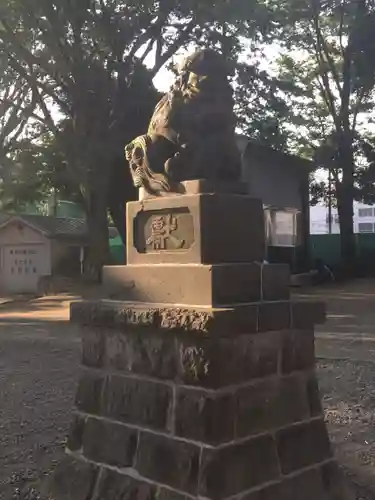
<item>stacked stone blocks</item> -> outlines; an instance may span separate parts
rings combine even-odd
[[[291,301],[289,287],[290,278],[288,266],[264,264],[264,228],[261,202],[226,193],[218,196],[195,195],[152,200],[130,204],[128,211],[128,225],[131,235],[128,251],[131,265],[104,269],[104,284],[113,299],[71,304],[71,320],[80,325],[83,333],[82,370],[75,401],[76,408],[67,443],[67,456],[58,466],[49,489],[50,498],[57,500],[175,500],[201,499],[224,500],[333,500],[344,500],[338,469],[333,457],[325,424],[315,372],[314,325],[325,320],[323,304]],[[180,233],[175,234],[176,241],[190,241],[187,252],[148,251],[144,243],[152,240],[147,228],[158,210],[163,214],[183,214]],[[243,207],[248,207],[255,221],[251,226],[231,227],[243,214]],[[223,226],[232,237],[227,245],[221,235]],[[204,229],[213,220],[207,235]],[[167,300],[176,296],[175,303]]]

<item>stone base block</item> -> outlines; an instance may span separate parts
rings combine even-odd
[[[67,455],[48,484],[48,495],[55,500],[112,500],[140,498],[155,500],[181,500],[205,498],[211,500],[300,500],[301,495],[309,500],[345,500],[324,421],[318,386],[314,371],[314,335],[312,327],[292,330],[292,321],[302,321],[292,304],[285,300],[290,315],[283,329],[273,329],[274,323],[261,318],[263,303],[259,304],[257,327],[253,332],[238,334],[234,310],[221,310],[220,328],[234,328],[229,336],[213,335],[209,325],[203,333],[203,322],[197,322],[194,310],[182,314],[176,309],[177,318],[162,310],[131,310],[128,303],[114,302],[81,303],[72,306],[72,319],[83,325],[82,373],[77,390],[74,414],[67,443]],[[192,332],[188,327],[201,325]]]
[[[210,307],[181,307],[170,304],[159,304],[123,301],[119,300],[96,300],[71,303],[70,312],[71,321],[82,326],[102,327],[116,329],[128,332],[140,328],[152,334],[168,332],[192,334],[194,339],[198,337],[212,337],[213,341],[216,337],[227,337],[232,339],[244,334],[250,334],[286,330],[291,330],[290,344],[287,349],[291,360],[295,358],[295,344],[299,339],[293,335],[293,330],[312,330],[315,324],[319,324],[325,322],[325,308],[323,303],[314,302],[284,301],[271,301],[214,308]]]
[[[152,303],[169,303],[215,307],[225,305],[263,301],[288,300],[290,295],[289,287],[290,273],[287,265],[266,265],[253,263],[249,264],[186,265],[146,265],[108,266],[103,269],[103,285],[109,296],[122,298],[122,300]]]
[[[191,263],[198,264],[235,263],[263,261],[265,254],[265,228],[263,207],[261,201],[247,196],[219,193],[217,194],[205,194],[174,196],[162,198],[153,198],[127,204],[127,264]]]
[[[143,478],[128,471],[115,468],[99,467],[92,463],[83,461],[73,455],[69,455],[58,466],[54,475],[45,489],[46,497],[55,500],[129,500],[135,499],[148,500],[184,500],[200,498],[193,494],[187,494],[172,487]],[[235,497],[246,500],[310,500],[350,500],[342,479],[341,473],[334,461],[327,461],[322,464],[313,467],[292,476],[269,482],[267,486],[252,488]],[[254,460],[254,464],[246,463],[246,465],[256,465],[251,469],[246,470],[249,484],[259,471],[259,461]],[[211,481],[216,491],[223,483],[222,476],[212,477]],[[195,471],[188,462],[183,464],[179,460],[179,465],[188,466],[188,472],[191,476],[196,478]],[[224,496],[220,493],[209,498],[215,500],[233,498]],[[164,462],[166,470],[170,465],[174,471],[176,463]],[[232,481],[236,481],[243,472],[237,472]],[[157,460],[162,468],[163,458],[158,455]],[[82,484],[81,488],[77,489],[77,484]],[[234,462],[229,470],[233,471]],[[270,458],[263,455],[258,458]]]

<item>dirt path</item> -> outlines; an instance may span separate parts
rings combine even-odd
[[[317,369],[327,422],[332,441],[336,448],[336,454],[340,462],[359,483],[365,485],[370,491],[357,498],[375,499],[375,280],[359,280],[353,283],[309,291],[300,295],[304,297],[327,302],[327,322],[316,330]]]
[[[69,423],[78,371],[80,340],[76,330],[64,321],[68,318],[68,302],[60,298],[28,303],[9,304],[0,306],[0,374],[1,378],[0,399],[0,500],[7,500],[21,498],[32,500],[39,498],[31,493],[33,484],[39,482],[61,456]],[[29,489],[28,497],[22,494]]]

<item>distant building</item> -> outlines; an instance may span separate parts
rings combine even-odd
[[[36,215],[6,215],[2,214],[0,219],[0,289],[2,293],[32,293],[37,291],[40,278],[53,274],[76,275],[80,274],[81,266],[88,243],[86,222],[81,219],[59,218]]]
[[[309,257],[309,231],[310,227],[309,214],[309,175],[314,166],[312,162],[295,156],[283,153],[261,145],[242,136],[238,136],[238,144],[242,154],[243,180],[247,182],[249,187],[249,194],[262,200],[265,208],[265,213],[268,249],[268,260],[273,261],[279,261],[288,263],[294,268],[308,267]]]
[[[353,225],[355,233],[375,233],[375,206],[368,205],[356,202],[354,202],[353,209],[354,214],[353,217]],[[328,207],[321,205],[310,207],[310,234],[329,234],[330,229],[329,226],[329,212]],[[339,218],[337,208],[332,208],[331,230],[331,234],[340,234]]]
[[[80,275],[83,270],[88,247],[88,234],[87,225],[84,219],[64,217],[55,217],[29,214],[15,215],[0,213],[0,292],[5,294],[34,293],[38,291],[38,285],[41,279],[50,276],[58,276],[75,277]],[[119,235],[115,228],[109,227],[109,239],[116,239]]]

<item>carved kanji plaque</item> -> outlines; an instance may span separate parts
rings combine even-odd
[[[188,250],[192,245],[194,241],[194,233],[193,218],[188,209],[177,209],[170,211],[165,210],[141,212],[137,214],[135,221],[134,233],[135,237],[135,245],[139,253],[164,252],[172,252]]]

